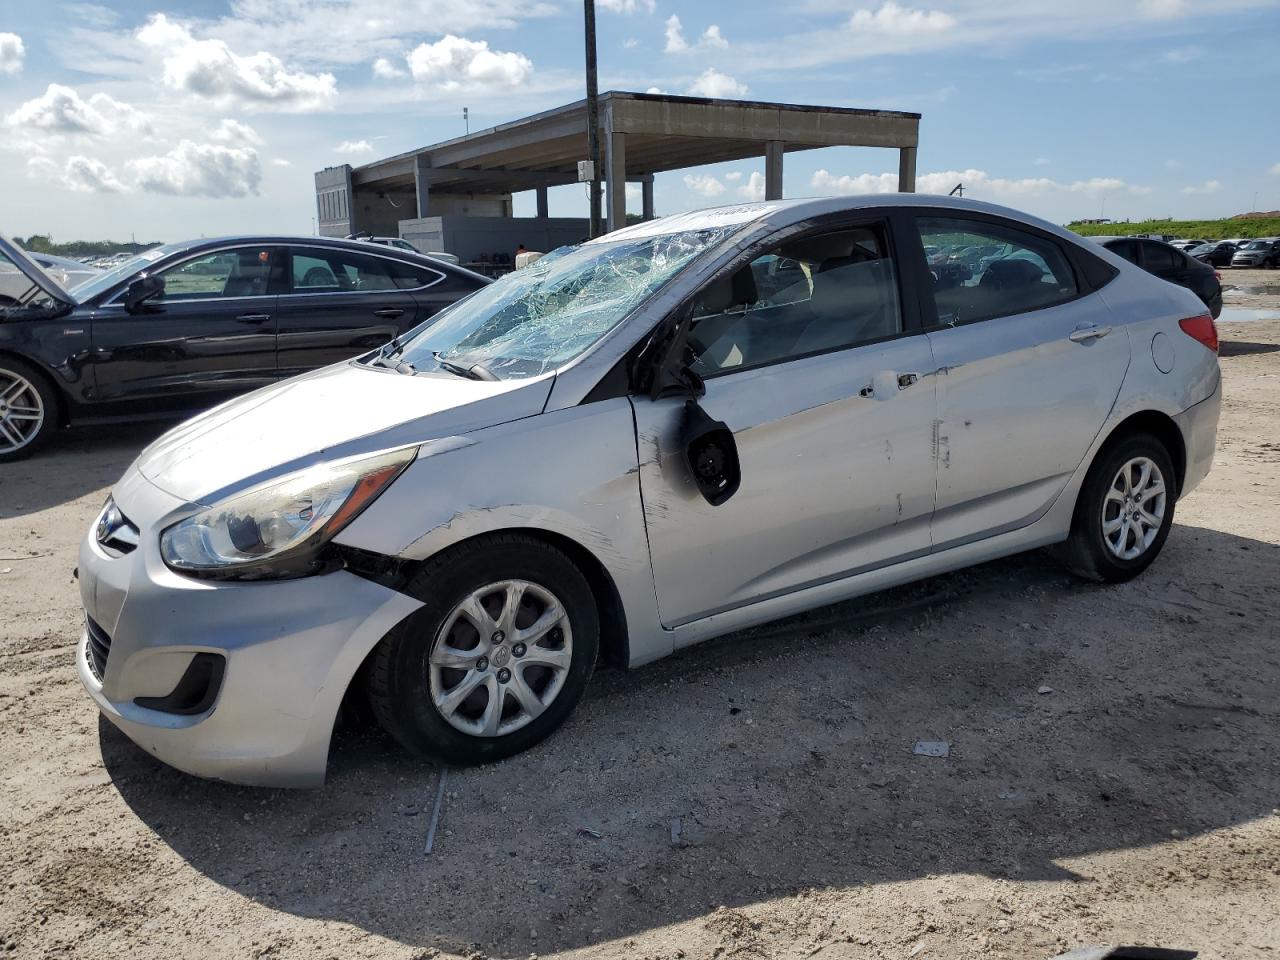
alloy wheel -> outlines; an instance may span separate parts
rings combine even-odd
[[[0,454],[13,453],[27,446],[39,433],[46,415],[43,400],[35,385],[21,375],[12,370],[0,369]]]
[[[1163,524],[1167,503],[1167,489],[1162,472],[1154,461],[1146,457],[1135,457],[1124,464],[1114,478],[1106,493],[1103,506],[1101,526],[1104,541],[1112,554],[1123,560],[1134,560],[1142,556],[1155,540]]]
[[[572,633],[564,604],[548,589],[525,580],[506,580],[480,587],[453,608],[444,621],[428,657],[431,701],[442,718],[456,729],[471,736],[499,737],[520,729],[545,712],[563,688],[572,660]]]

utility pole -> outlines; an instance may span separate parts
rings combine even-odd
[[[595,10],[594,0],[584,0],[585,50],[588,158],[592,165],[592,175],[589,186],[590,207],[589,236],[594,239],[601,234],[601,212],[600,157],[598,126],[598,95]]]
[[[463,117],[464,121],[465,129],[466,134],[469,135],[469,108],[464,106],[462,112]]]

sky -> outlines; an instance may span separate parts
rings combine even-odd
[[[124,0],[114,3],[0,1],[0,233],[51,233],[56,240],[166,240],[244,232],[312,233],[315,223],[314,171],[341,163],[359,164],[463,134],[465,106],[474,131],[583,97],[582,2],[575,0]],[[921,112],[918,190],[944,193],[963,182],[966,195],[1026,210],[1059,222],[1078,218],[1213,217],[1280,208],[1280,0],[701,0],[596,0],[601,88]],[[832,148],[786,155],[784,193],[790,197],[896,190],[897,151]],[[763,197],[763,158],[657,175],[656,210],[663,214]],[[551,190],[551,215],[585,216],[585,190],[577,184]],[[533,215],[533,195],[516,195],[516,215]]]

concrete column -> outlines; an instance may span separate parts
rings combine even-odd
[[[654,205],[654,178],[653,174],[648,174],[641,180],[642,192],[642,218],[647,221],[655,218]]]
[[[607,161],[606,165],[607,213],[607,231],[611,232],[626,225],[626,185],[625,134],[613,131],[609,123],[606,138]]]
[[[914,193],[916,186],[916,163],[917,147],[902,147],[900,153],[898,188],[899,192]]]
[[[423,218],[428,216],[430,184],[428,161],[426,157],[419,155],[415,157],[414,169],[416,202],[416,218]]]
[[[768,141],[766,145],[765,160],[765,199],[770,200],[779,200],[783,198],[783,169],[784,145],[782,141]]]
[[[548,207],[548,188],[545,186],[540,186],[536,188],[536,197],[537,217],[544,219],[549,218]]]

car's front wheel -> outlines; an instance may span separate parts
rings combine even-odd
[[[542,541],[520,535],[500,535],[462,544],[433,559],[413,579],[405,591],[423,600],[423,606],[394,629],[374,653],[368,672],[370,702],[382,726],[416,754],[456,764],[473,764],[507,757],[540,742],[562,723],[581,697],[594,667],[599,643],[599,619],[589,583],[567,555]]]
[[[58,425],[57,397],[45,378],[29,364],[11,357],[0,356],[0,463],[20,459],[30,454],[48,440]]]
[[[1159,554],[1172,525],[1176,495],[1176,478],[1169,455],[1162,443],[1152,435],[1133,435],[1104,448],[1087,474],[1078,499],[1070,537],[1060,548],[1060,556],[1071,571],[1088,579],[1109,582],[1124,582],[1143,572]]]

